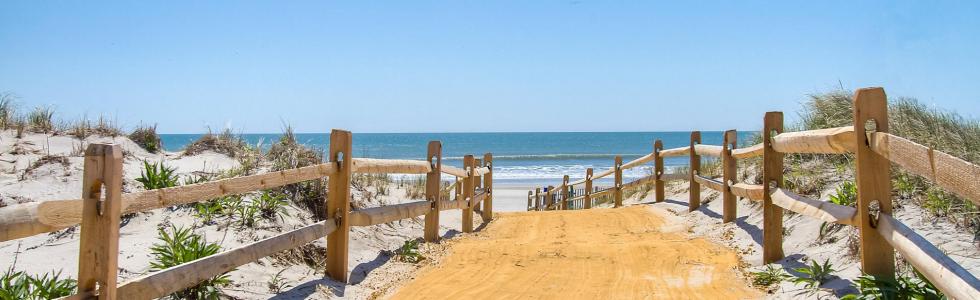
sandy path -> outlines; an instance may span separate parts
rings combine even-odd
[[[739,299],[763,297],[735,275],[734,267],[739,263],[736,254],[730,250],[702,239],[687,238],[681,227],[665,223],[662,217],[644,205],[625,208],[564,211],[503,213],[481,233],[463,238],[451,246],[451,254],[438,265],[424,270],[394,295],[394,299],[487,299],[491,298],[552,299],[648,299],[674,298]]]

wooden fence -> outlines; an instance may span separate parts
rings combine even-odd
[[[78,279],[78,293],[66,299],[147,299],[165,296],[264,257],[327,237],[326,271],[330,278],[347,283],[349,235],[350,226],[367,226],[425,215],[424,239],[429,242],[439,241],[439,215],[442,210],[461,209],[463,214],[462,231],[473,232],[473,215],[478,209],[485,223],[493,218],[492,199],[493,182],[492,154],[486,153],[480,163],[471,155],[465,155],[463,169],[442,165],[441,142],[430,141],[426,161],[351,158],[351,133],[343,130],[332,130],[327,163],[288,170],[133,193],[122,193],[122,151],[118,144],[91,144],[85,152],[82,198],[19,204],[0,208],[0,242],[46,233],[81,224]],[[228,195],[241,194],[320,178],[328,178],[326,205],[328,219],[265,239],[184,264],[117,283],[120,215],[197,202]],[[350,181],[353,173],[383,173],[426,174],[426,200],[350,211]],[[441,188],[442,172],[454,176],[457,181],[445,189]],[[455,200],[440,196],[454,191]]]
[[[980,167],[966,161],[889,133],[886,96],[882,88],[857,89],[853,99],[854,109],[854,126],[784,133],[782,112],[765,113],[762,134],[763,142],[746,148],[736,148],[736,131],[725,131],[722,145],[701,145],[700,132],[692,132],[689,146],[663,150],[661,140],[655,140],[652,153],[623,164],[617,155],[613,167],[595,175],[590,167],[582,180],[568,183],[568,175],[559,187],[529,192],[527,210],[586,209],[596,206],[596,198],[611,197],[615,207],[621,207],[623,189],[650,183],[654,185],[656,202],[665,201],[665,181],[687,180],[690,185],[689,210],[693,211],[699,208],[701,186],[721,192],[723,200],[722,222],[732,222],[736,215],[736,196],[763,203],[763,262],[770,263],[782,259],[783,210],[787,210],[827,222],[857,226],[859,231],[861,269],[864,273],[884,278],[895,278],[895,250],[946,295],[955,299],[980,299],[980,281],[936,247],[892,216],[891,185],[891,163],[926,179],[980,206]],[[844,206],[805,197],[782,188],[784,154],[794,153],[821,154],[853,154],[856,158],[857,207]],[[737,160],[760,156],[762,160],[764,184],[736,183]],[[664,174],[663,157],[690,156],[689,174]],[[701,156],[718,157],[722,162],[722,176],[716,179],[700,175]],[[622,171],[652,162],[655,174],[622,184]],[[608,189],[594,190],[592,181],[610,175],[614,175],[614,185]],[[584,188],[575,190],[581,184]]]

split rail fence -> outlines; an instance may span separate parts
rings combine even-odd
[[[493,219],[492,198],[492,154],[485,154],[481,163],[471,155],[465,155],[463,169],[442,164],[442,144],[437,141],[429,142],[426,161],[381,159],[351,158],[351,133],[343,130],[332,130],[327,163],[287,170],[134,193],[122,193],[122,174],[123,158],[120,146],[112,144],[91,144],[85,152],[82,199],[47,201],[13,205],[0,208],[0,242],[46,233],[81,224],[77,294],[64,298],[69,299],[148,299],[162,297],[195,285],[203,281],[264,257],[327,237],[326,274],[339,282],[347,282],[349,235],[351,226],[370,226],[424,215],[424,239],[429,242],[439,241],[439,215],[441,210],[462,209],[462,232],[472,232],[474,212],[479,212],[485,223]],[[271,188],[328,177],[326,200],[327,219],[287,232],[184,264],[137,277],[117,284],[120,216]],[[350,182],[353,173],[399,174],[426,174],[426,200],[350,211]],[[456,181],[448,187],[441,187],[442,173],[454,176]],[[455,190],[455,200],[440,196]]]
[[[665,181],[688,180],[690,187],[688,207],[690,212],[699,208],[701,186],[721,192],[723,201],[722,222],[733,222],[736,216],[736,196],[762,203],[763,217],[763,261],[770,264],[783,258],[783,211],[787,210],[827,222],[855,226],[859,229],[861,270],[865,273],[883,278],[895,278],[895,250],[946,295],[955,299],[980,299],[980,281],[934,245],[892,216],[891,181],[891,167],[892,163],[974,203],[980,206],[980,166],[889,133],[886,95],[882,88],[858,89],[853,97],[854,111],[853,126],[794,132],[784,132],[782,112],[765,113],[762,134],[763,143],[738,149],[736,130],[724,132],[722,145],[702,145],[700,132],[692,132],[689,146],[664,150],[661,140],[654,141],[652,153],[624,164],[620,156],[616,156],[613,168],[594,174],[590,167],[581,181],[569,182],[567,174],[560,186],[528,191],[528,210],[589,209],[611,197],[615,207],[622,207],[623,190],[645,184],[654,183],[656,203],[665,201]],[[782,188],[784,154],[853,154],[856,158],[857,207],[844,206],[802,196]],[[763,184],[739,183],[736,179],[737,161],[762,156]],[[664,174],[664,157],[690,156],[689,172],[685,174]],[[700,175],[701,156],[718,157],[722,162],[722,175],[719,179]],[[654,174],[623,184],[623,170],[642,166],[653,161]],[[613,175],[615,183],[610,188],[598,190],[593,187],[594,180]]]

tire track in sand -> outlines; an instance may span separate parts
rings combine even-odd
[[[647,206],[633,206],[628,208],[509,213],[499,213],[497,219],[480,233],[462,238],[451,246],[450,253],[439,265],[425,269],[393,295],[394,299],[624,299],[747,299],[764,297],[734,274],[739,259],[733,251],[703,239],[688,238],[683,232],[663,232],[664,220]]]

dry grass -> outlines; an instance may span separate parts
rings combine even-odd
[[[156,131],[156,125],[151,126],[145,125],[139,125],[129,134],[129,138],[134,142],[152,154],[162,150],[162,144],[159,136]]]
[[[184,151],[184,155],[196,155],[209,150],[235,157],[248,151],[250,147],[241,137],[232,133],[231,129],[224,129],[220,134],[215,134],[209,129],[207,133],[203,135],[197,140],[187,146]]]

